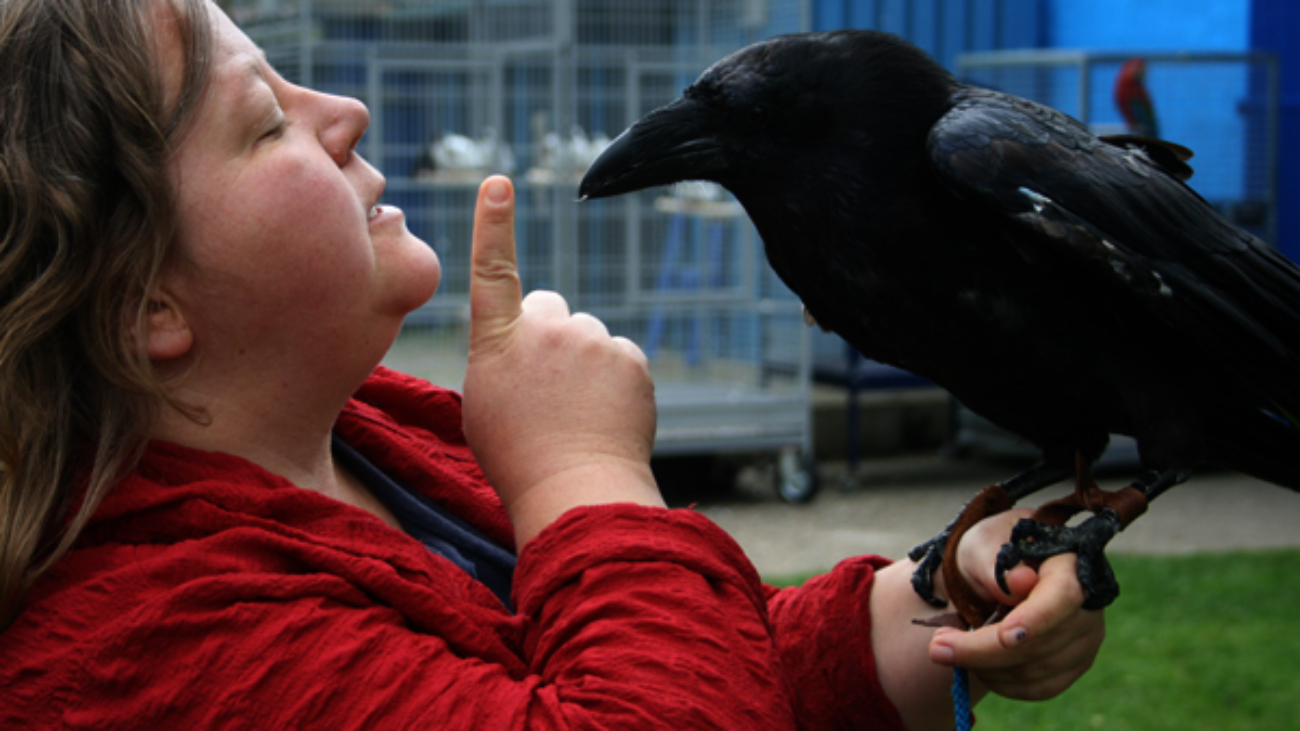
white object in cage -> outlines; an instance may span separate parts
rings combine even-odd
[[[482,138],[476,139],[458,133],[446,133],[430,144],[415,166],[414,177],[421,180],[443,180],[455,178],[472,178],[471,182],[476,182],[491,173],[512,174],[516,165],[515,156],[510,145],[501,140],[494,128],[488,127]]]

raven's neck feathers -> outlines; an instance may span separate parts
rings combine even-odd
[[[873,278],[898,269],[897,262],[926,256],[925,252],[914,250],[920,229],[942,229],[952,226],[951,220],[935,220],[926,213],[949,195],[930,170],[926,141],[931,128],[954,105],[954,96],[962,87],[953,76],[917,48],[888,34],[839,31],[826,34],[817,52],[826,54],[819,76],[826,78],[826,68],[836,68],[842,78],[818,92],[835,96],[827,107],[837,121],[815,120],[820,129],[835,130],[830,134],[807,134],[798,138],[800,153],[781,157],[769,171],[725,183],[746,209],[762,237],[770,265],[819,318],[835,311],[825,303],[841,296],[869,297]],[[827,281],[826,271],[843,272],[843,281]],[[898,230],[897,221],[909,221],[914,230]],[[817,58],[811,58],[808,73],[817,73]],[[941,241],[946,235],[929,237]]]

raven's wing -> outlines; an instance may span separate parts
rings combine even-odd
[[[955,106],[930,130],[928,148],[933,168],[956,195],[1002,213],[1032,235],[1014,237],[1027,259],[1046,255],[1093,279],[1105,292],[1146,310],[1187,338],[1189,354],[1215,358],[1248,381],[1281,411],[1300,415],[1300,270],[1268,245],[1231,225],[1175,176],[1187,176],[1167,159],[1158,164],[1141,144],[1121,138],[1116,145],[1101,140],[1076,121],[1052,109],[1002,93],[966,87],[955,95]],[[1167,153],[1175,160],[1181,154],[1173,148],[1156,154],[1157,161]]]
[[[1180,181],[1186,181],[1192,177],[1194,169],[1186,162],[1194,156],[1190,149],[1172,142],[1134,134],[1099,135],[1098,139],[1108,144],[1122,148],[1137,148],[1146,154],[1152,163]]]

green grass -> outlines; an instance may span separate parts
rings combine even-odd
[[[1107,638],[1095,666],[1065,694],[1048,702],[1026,703],[991,696],[978,706],[978,728],[1024,731],[1093,729],[1151,731],[1167,729],[1213,729],[1217,731],[1297,731],[1300,723],[1300,550],[1284,550],[1163,557],[1115,555],[1111,557],[1123,594],[1107,612]]]

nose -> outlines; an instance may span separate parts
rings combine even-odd
[[[313,92],[318,96],[322,111],[319,136],[323,146],[332,159],[341,167],[349,161],[353,151],[370,125],[370,114],[366,106],[358,100],[352,98],[335,96]]]

